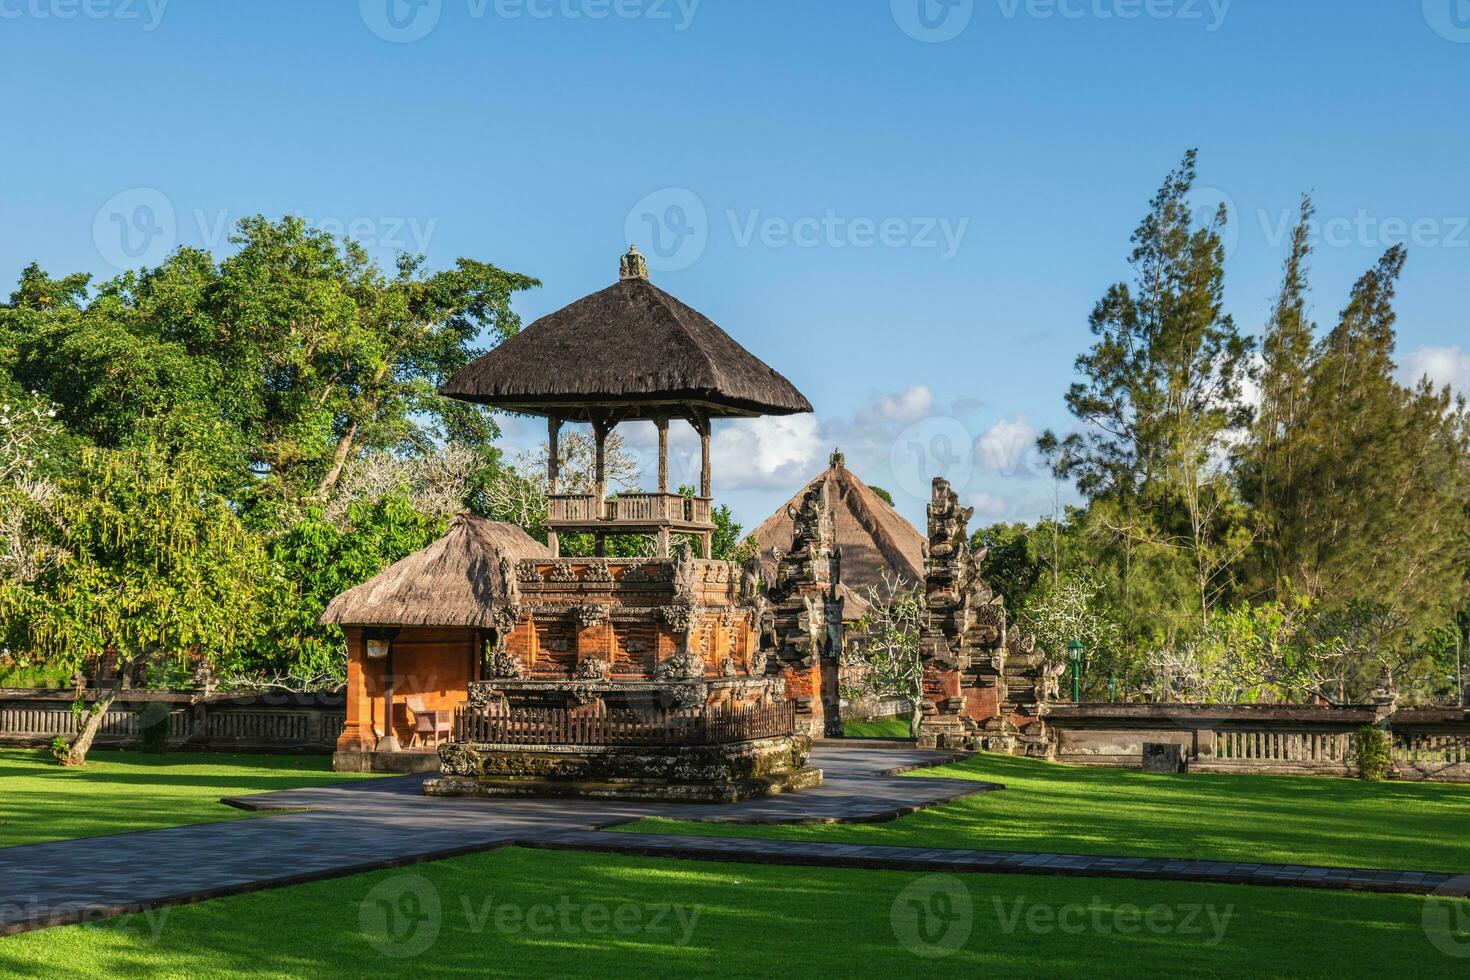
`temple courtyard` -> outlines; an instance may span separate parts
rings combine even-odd
[[[1422,976],[1461,975],[1470,952],[1465,877],[1470,790],[1463,786],[1213,774],[1157,775],[984,754],[963,757],[858,740],[825,740],[812,751],[826,778],[821,788],[718,806],[630,801],[445,799],[422,796],[420,776],[356,777],[325,771],[325,760],[100,753],[87,771],[58,771],[30,753],[0,753],[8,793],[0,803],[0,931],[0,976],[194,974],[247,970],[264,975],[554,974],[596,971],[768,975],[786,963],[840,974],[854,966],[907,973],[1079,971],[1110,977],[1152,968],[1178,973],[1329,975],[1344,968],[1391,971],[1413,957]]]

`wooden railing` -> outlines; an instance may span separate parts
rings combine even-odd
[[[711,502],[709,498],[688,498],[678,494],[642,493],[626,493],[604,500],[600,509],[594,495],[552,495],[549,500],[549,521],[556,523],[594,523],[601,522],[658,526],[667,524],[704,525],[711,523]]]
[[[462,705],[454,711],[454,741],[464,743],[520,745],[605,746],[721,745],[789,735],[795,731],[795,706],[792,701],[768,706],[704,711],[680,710],[661,712],[611,711],[601,715],[575,712],[567,709],[519,709],[487,711]]]

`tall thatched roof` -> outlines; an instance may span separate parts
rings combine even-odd
[[[694,405],[711,417],[797,414],[812,411],[810,403],[787,379],[754,356],[705,316],[641,277],[632,276],[540,319],[452,377],[442,390],[445,396],[529,414],[556,415],[569,420],[586,419],[599,410],[616,409],[620,420],[680,414],[680,407]]]
[[[366,582],[332,599],[320,622],[345,626],[411,626],[488,628],[494,626],[495,611],[507,601],[515,585],[505,577],[514,576],[516,563],[525,558],[550,558],[550,552],[544,546],[514,525],[462,514],[444,537],[393,565]]]
[[[762,564],[767,570],[765,578],[772,579],[774,567],[773,548],[790,549],[794,523],[790,514],[796,511],[808,490],[826,482],[836,546],[841,550],[841,579],[850,600],[845,604],[844,618],[857,619],[866,607],[861,596],[870,585],[882,589],[883,571],[912,587],[922,586],[925,537],[853,472],[847,469],[839,454],[834,454],[833,465],[797,492],[792,499],[751,532],[759,546]]]

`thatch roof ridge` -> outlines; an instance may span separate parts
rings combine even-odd
[[[918,532],[868,485],[843,466],[830,471],[840,483],[858,521],[869,533],[889,564],[911,585],[919,585],[923,579],[922,550],[913,552],[897,539],[893,522],[900,522],[898,526],[912,530],[917,537]],[[875,509],[875,504],[887,511],[887,515],[880,516]],[[913,554],[919,555],[919,561],[915,563]],[[923,538],[918,538],[922,549]]]
[[[646,280],[629,278],[585,297],[541,318],[453,376],[441,391],[447,396],[524,411],[571,404],[697,402],[714,409],[712,414],[794,414],[813,410],[808,400],[784,377],[741,346],[709,318]]]
[[[332,599],[320,620],[323,625],[456,627],[487,628],[495,625],[495,612],[509,601],[516,584],[506,579],[521,559],[551,557],[547,549],[517,526],[461,514],[445,535],[419,551],[400,560],[367,581]]]
[[[766,578],[771,578],[774,572],[770,551],[775,547],[790,548],[793,521],[788,513],[796,510],[809,490],[824,483],[832,484],[839,492],[828,494],[838,546],[843,551],[842,580],[855,599],[868,586],[880,586],[884,567],[911,587],[922,586],[924,536],[845,465],[831,466],[802,486],[792,498],[751,532],[759,547]],[[853,540],[850,536],[854,528],[867,540]],[[849,537],[844,541],[844,529]]]

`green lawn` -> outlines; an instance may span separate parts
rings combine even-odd
[[[0,847],[246,817],[248,813],[218,803],[221,797],[326,784],[364,776],[331,772],[329,757],[175,753],[160,755],[112,751],[93,751],[85,768],[61,768],[45,751],[0,751]]]
[[[856,738],[893,738],[906,739],[912,737],[909,716],[895,716],[862,722],[844,722],[843,733],[845,737]]]
[[[196,977],[237,973],[274,977],[577,976],[831,976],[898,977],[931,976],[1374,976],[1463,977],[1470,948],[1470,909],[1412,897],[1264,888],[986,875],[949,876],[673,861],[511,849],[486,854],[177,907],[86,926],[61,928],[0,939],[0,974],[7,977],[94,976]]]
[[[956,764],[911,775],[940,775],[1004,783],[1008,788],[926,810],[885,824],[756,826],[646,820],[621,826],[618,830],[720,836],[770,837],[886,844],[1205,858],[1470,872],[1470,786],[1393,782],[1376,784],[1347,779],[1219,774],[1154,775],[1133,771],[1070,766],[984,753]]]

